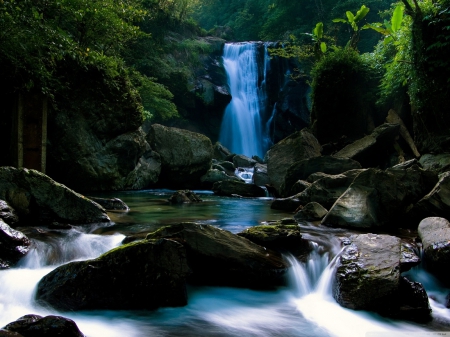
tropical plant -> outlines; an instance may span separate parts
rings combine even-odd
[[[369,12],[371,10],[363,4],[360,9],[354,14],[350,11],[346,11],[346,18],[336,18],[331,21],[336,23],[341,22],[350,25],[353,31],[350,39],[347,45],[353,48],[356,49],[360,37],[360,33],[362,29],[366,29],[364,25],[359,25]]]

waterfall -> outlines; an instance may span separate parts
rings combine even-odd
[[[268,62],[264,59],[264,77],[259,86],[259,75],[257,57],[257,43],[227,43],[224,48],[223,61],[227,76],[232,99],[226,108],[223,119],[219,139],[221,143],[233,152],[239,154],[243,154],[249,157],[256,155],[264,157],[263,140],[263,134],[261,118],[261,112],[265,105],[266,96],[265,93],[265,74]],[[267,59],[267,51],[263,57]]]

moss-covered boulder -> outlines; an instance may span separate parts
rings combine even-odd
[[[195,193],[193,191],[187,190],[179,190],[175,192],[168,199],[169,203],[174,204],[195,203],[202,202],[201,198]]]
[[[194,273],[188,279],[195,284],[230,286],[257,288],[266,288],[283,283],[288,266],[279,253],[264,248],[242,237],[209,225],[204,225],[193,223],[181,223],[176,225],[166,226],[155,232],[148,234],[147,239],[167,238],[179,242],[186,248],[188,264]]]
[[[161,173],[159,179],[159,185],[172,188],[196,188],[201,187],[200,179],[211,167],[213,155],[213,147],[209,138],[201,134],[177,128],[168,127],[157,124],[153,124],[148,132],[147,139],[152,148],[160,155],[161,161]]]
[[[15,321],[8,324],[0,330],[0,336],[21,337],[55,337],[59,336],[70,337],[85,337],[85,335],[81,332],[76,324],[73,320],[60,316],[51,315],[43,317],[38,315],[29,314],[19,318]]]
[[[23,169],[17,169],[10,167],[0,167],[0,199],[5,200],[17,213],[21,222],[32,222],[35,224],[41,222],[53,222],[53,221],[73,223],[89,223],[109,221],[110,220],[105,211],[101,206],[91,200],[56,182],[44,174],[35,170]]]
[[[23,257],[28,253],[31,242],[23,233],[12,228],[7,224],[0,219],[0,269],[4,269],[9,267],[15,264],[19,259]]]
[[[42,278],[37,285],[36,298],[37,302],[43,305],[47,305],[62,311],[93,310],[101,309],[116,310],[128,310],[151,309],[169,306],[182,306],[187,304],[186,285],[186,278],[190,271],[187,265],[186,252],[183,246],[175,241],[163,239],[155,242],[146,240],[130,243],[112,250],[93,260],[72,262],[59,267]]]

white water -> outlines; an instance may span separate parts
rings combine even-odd
[[[332,297],[332,278],[338,255],[330,261],[331,256],[317,244],[313,244],[313,250],[306,262],[302,264],[292,257],[288,258],[293,267],[289,270],[289,286],[273,291],[260,291],[219,287],[189,287],[189,304],[182,308],[162,308],[156,311],[147,312],[111,311],[100,311],[73,313],[60,313],[36,306],[33,300],[35,287],[39,280],[58,265],[72,260],[93,258],[118,245],[123,240],[123,235],[102,236],[71,230],[68,238],[57,237],[45,243],[35,241],[35,249],[22,262],[19,268],[0,271],[0,327],[26,314],[32,313],[42,315],[57,314],[74,319],[81,331],[89,337],[152,336],[299,336],[323,337],[336,336],[348,337],[427,336],[430,330],[412,323],[396,322],[382,318],[375,314],[345,309],[339,306]],[[424,279],[434,294],[441,296],[445,293],[445,289],[438,289],[433,280],[422,271],[418,270],[415,274]],[[432,301],[434,315],[446,321],[450,319],[449,310]]]
[[[225,111],[222,123],[219,141],[234,153],[243,154],[249,157],[256,155],[263,157],[263,134],[260,114],[265,102],[264,80],[261,87],[258,86],[258,69],[256,57],[257,47],[256,43],[226,43],[224,49],[223,61],[227,76],[232,98]],[[267,68],[267,62],[264,63],[265,71]]]

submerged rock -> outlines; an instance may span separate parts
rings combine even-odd
[[[242,237],[209,225],[203,225],[192,223],[182,223],[164,227],[155,232],[148,234],[147,239],[167,238],[179,242],[186,248],[188,264],[193,272],[189,280],[196,284],[209,285],[232,286],[254,288],[265,288],[284,283],[283,277],[287,271],[288,265],[279,253],[264,248]]]
[[[86,337],[79,329],[73,320],[60,316],[49,315],[44,317],[37,315],[33,315],[29,314],[21,317],[15,321],[6,325],[3,329],[12,334],[4,334],[0,331],[0,336],[35,337],[57,337],[61,336],[68,337]]]
[[[191,203],[202,202],[201,198],[196,194],[193,192],[189,190],[180,190],[175,192],[174,192],[168,200],[171,204],[176,204]]]
[[[131,243],[112,250],[102,255],[97,259],[73,262],[60,266],[42,278],[37,285],[36,300],[42,305],[47,305],[62,311],[95,310],[146,310],[169,306],[183,306],[187,304],[186,283],[186,278],[190,271],[187,265],[185,248],[180,244],[171,240],[162,239],[155,242],[145,240]]]
[[[85,223],[104,222],[110,220],[105,211],[101,206],[91,200],[56,182],[44,174],[34,170],[24,169],[17,169],[10,167],[0,167],[0,199],[5,200],[17,213],[21,222],[31,222],[35,223],[44,222],[52,222],[56,221],[74,223]]]
[[[8,268],[14,264],[28,253],[31,243],[29,239],[23,233],[12,228],[7,224],[0,219],[0,269]]]
[[[221,181],[214,183],[213,188],[213,192],[218,195],[227,196],[231,196],[236,195],[244,197],[263,197],[266,195],[266,191],[262,188],[253,184],[247,184],[240,181],[229,180],[227,181]]]

